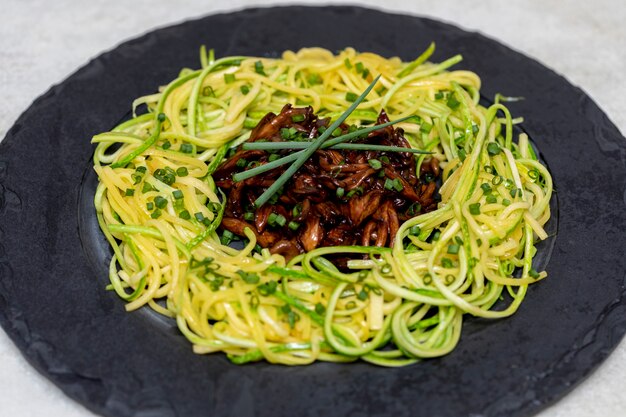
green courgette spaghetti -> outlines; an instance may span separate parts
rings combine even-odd
[[[146,306],[174,320],[197,354],[224,352],[235,364],[264,360],[289,365],[308,364],[317,360],[343,362],[360,359],[383,366],[400,366],[449,353],[458,344],[464,315],[495,319],[512,315],[525,297],[527,286],[547,276],[532,267],[536,239],[548,238],[543,227],[550,217],[551,177],[536,155],[525,133],[514,139],[513,126],[519,122],[499,100],[488,108],[480,104],[480,78],[473,72],[449,69],[462,60],[459,55],[437,64],[428,61],[435,48],[433,44],[412,63],[347,48],[336,55],[319,47],[284,53],[280,59],[236,56],[216,59],[212,51],[201,50],[201,70],[182,69],[178,77],[155,93],[134,100],[133,117],[108,132],[95,136],[94,167],[100,181],[94,198],[98,221],[114,252],[109,267],[110,288],[123,298],[129,311]],[[255,234],[247,228],[239,249],[225,243],[220,227],[227,198],[211,176],[223,160],[249,138],[252,130],[269,112],[278,113],[286,105],[311,106],[318,116],[336,120],[379,74],[379,82],[345,121],[360,128],[373,125],[383,108],[391,120],[408,118],[398,123],[411,147],[433,153],[441,168],[440,200],[435,210],[412,217],[400,225],[390,247],[340,246],[319,247],[289,259],[258,246]],[[334,256],[354,256],[343,269],[328,260]],[[420,155],[415,166],[417,172],[427,156]],[[148,108],[142,115],[135,114],[136,108]]]

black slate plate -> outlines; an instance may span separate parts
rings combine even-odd
[[[385,416],[529,416],[562,396],[591,372],[610,352],[626,331],[625,284],[626,214],[624,196],[626,180],[626,141],[586,94],[537,62],[482,36],[431,20],[350,7],[287,7],[251,10],[211,16],[153,32],[100,56],[42,96],[20,117],[0,146],[0,323],[32,365],[73,398],[105,416]],[[317,45],[337,50],[346,46],[411,59],[432,40],[437,41],[436,61],[460,52],[466,57],[462,66],[480,73],[487,98],[498,92],[527,98],[511,106],[514,114],[526,117],[525,129],[539,147],[552,172],[558,192],[559,225],[553,253],[547,267],[550,278],[532,287],[516,316],[488,324],[473,320],[474,331],[465,331],[458,348],[448,356],[400,369],[384,369],[361,363],[347,365],[323,364],[293,368],[262,363],[237,367],[219,355],[197,357],[179,335],[137,313],[125,314],[122,301],[102,289],[106,266],[90,264],[97,256],[97,238],[89,234],[89,212],[78,213],[79,200],[92,190],[87,173],[93,149],[89,142],[91,135],[108,129],[125,115],[132,100],[173,78],[182,66],[197,67],[198,45],[205,43],[223,55],[260,54]]]

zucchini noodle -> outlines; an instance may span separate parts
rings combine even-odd
[[[486,318],[501,318],[515,313],[526,294],[527,286],[547,276],[532,269],[536,240],[548,237],[543,227],[549,219],[552,182],[549,171],[539,162],[526,134],[514,140],[513,126],[518,122],[499,101],[487,108],[479,103],[481,78],[473,72],[449,69],[463,59],[459,55],[437,64],[427,61],[435,49],[433,45],[412,63],[347,48],[336,55],[320,47],[284,52],[281,59],[237,56],[217,59],[202,47],[200,70],[183,69],[171,83],[133,102],[133,117],[111,130],[95,136],[94,168],[99,178],[94,204],[99,224],[113,250],[109,271],[110,287],[125,301],[128,312],[146,306],[174,319],[196,353],[224,352],[235,364],[261,360],[294,366],[319,361],[347,362],[361,359],[381,366],[401,366],[449,353],[458,343],[465,314]],[[250,132],[268,112],[278,113],[284,105],[311,106],[319,117],[337,118],[379,73],[379,83],[346,121],[357,126],[372,125],[383,108],[391,120],[413,116],[398,124],[412,147],[432,152],[443,170],[438,209],[411,218],[400,226],[391,248],[351,246],[318,248],[289,260],[259,247],[251,229],[238,249],[226,244],[218,231],[226,199],[211,177],[221,161],[250,136]],[[345,270],[337,268],[327,257],[352,255]],[[420,155],[415,168],[418,174],[426,155]]]

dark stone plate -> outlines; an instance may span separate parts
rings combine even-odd
[[[250,10],[211,16],[153,32],[100,56],[35,101],[10,130],[0,148],[0,323],[31,364],[71,397],[104,416],[369,416],[529,416],[564,395],[604,360],[626,331],[625,285],[626,269],[626,206],[624,198],[626,179],[626,141],[587,95],[544,66],[486,37],[431,20],[352,7],[288,7]],[[322,363],[294,368],[263,363],[235,367],[223,355],[197,356],[175,330],[144,313],[127,314],[115,294],[104,290],[106,248],[93,225],[93,215],[88,204],[95,183],[90,173],[91,135],[107,130],[126,114],[132,100],[175,78],[181,66],[198,67],[198,46],[206,43],[222,56],[238,54],[271,55],[282,50],[318,45],[335,50],[350,46],[408,60],[420,53],[432,39],[437,43],[436,61],[461,52],[465,59],[462,66],[482,76],[486,98],[498,92],[527,99],[510,105],[514,114],[526,117],[524,128],[539,147],[554,176],[558,199],[558,223],[552,226],[556,238],[541,252],[550,278],[531,287],[518,313],[510,318],[491,322],[469,320],[458,348],[448,356],[399,369],[383,369],[363,363],[344,365]]]

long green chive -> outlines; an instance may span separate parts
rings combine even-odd
[[[420,150],[418,149],[384,145],[378,145],[363,143],[340,143],[330,146],[322,146],[323,149],[363,150],[382,152],[396,152],[422,154],[431,154],[434,152]],[[309,142],[247,142],[242,145],[243,150],[276,150],[299,149],[305,149],[309,146]],[[348,135],[343,135],[336,138],[337,139],[342,139]],[[382,161],[384,157],[379,158]],[[335,138],[327,141],[330,142]]]
[[[475,215],[477,215],[481,213],[480,208],[480,203],[469,204],[469,210],[470,214]]]
[[[304,153],[311,145],[310,143],[298,142],[280,142],[276,143],[268,142],[247,142],[242,145],[243,150],[262,149],[303,149],[302,151],[296,152],[274,161],[243,172],[237,173],[232,176],[234,181],[241,181],[294,161]],[[409,119],[410,116],[382,124],[368,127],[328,140],[320,147],[325,149],[330,147],[351,145],[352,146],[370,146],[366,149],[380,150],[373,145],[359,144],[343,144],[341,143],[357,137]],[[392,151],[400,148],[402,152],[408,152],[428,154],[432,154],[432,152],[421,151],[408,148],[388,147],[390,149],[380,149],[381,151],[386,150]],[[330,130],[320,128],[319,133],[321,134],[320,138]],[[380,158],[384,163],[386,158],[388,164],[388,158],[384,156]]]
[[[378,76],[347,110],[322,134],[312,143],[310,147],[306,149],[299,155],[294,163],[255,201],[255,206],[260,207],[268,201],[295,173],[321,146],[324,142],[330,136],[330,132],[339,127],[345,120],[364,99],[379,80],[380,76]]]

